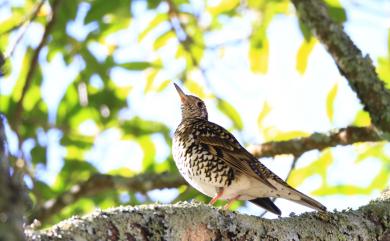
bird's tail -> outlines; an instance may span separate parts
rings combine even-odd
[[[321,212],[325,212],[327,209],[326,207],[319,202],[312,198],[294,189],[294,192],[297,193],[298,198],[287,198],[292,201],[308,207],[316,210]]]
[[[265,209],[266,210],[279,216],[281,215],[281,212],[279,208],[274,204],[270,198],[255,198],[257,199],[248,200],[251,202]]]

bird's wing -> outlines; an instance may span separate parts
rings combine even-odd
[[[218,157],[236,170],[242,173],[255,178],[266,185],[273,189],[277,189],[267,180],[269,175],[270,171],[264,166],[251,154],[244,148],[238,142],[233,135],[223,128],[213,123],[209,122],[210,123],[209,128],[210,128],[209,132],[205,131],[201,131],[198,137],[199,142],[208,146],[209,151],[214,155],[218,156]],[[214,135],[209,134],[213,133]]]

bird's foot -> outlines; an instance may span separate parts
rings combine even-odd
[[[213,205],[223,194],[224,190],[223,188],[220,188],[215,196],[213,197],[209,203],[209,205]]]

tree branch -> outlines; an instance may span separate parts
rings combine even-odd
[[[141,174],[131,177],[116,176],[103,174],[96,174],[92,176],[86,181],[74,186],[68,191],[63,193],[58,197],[48,201],[31,216],[32,219],[37,219],[42,222],[43,222],[53,215],[57,213],[62,209],[68,205],[75,202],[81,198],[95,195],[108,190],[127,190],[133,192],[139,192],[144,193],[153,189],[176,188],[182,185],[186,185],[185,180],[177,174],[168,173],[147,173]]]
[[[26,94],[31,84],[34,75],[38,65],[39,56],[42,49],[45,46],[48,39],[51,31],[55,23],[59,7],[62,0],[54,0],[52,6],[52,15],[50,21],[46,24],[43,36],[38,46],[35,50],[29,67],[24,85],[22,91],[21,96],[17,103],[14,117],[13,126],[15,132],[18,133],[18,126],[21,121],[21,118],[23,110],[23,102]]]
[[[356,92],[364,107],[370,114],[372,121],[380,130],[384,132],[386,139],[390,139],[390,92],[385,88],[384,83],[378,78],[371,60],[367,54],[364,58],[361,52],[354,44],[347,34],[344,31],[342,26],[334,22],[329,16],[327,8],[323,1],[317,0],[291,0],[295,7],[299,17],[311,30],[327,49],[335,61],[342,75],[346,77],[352,89]]]
[[[134,207],[123,207],[115,208],[104,211],[97,211],[83,218],[75,217],[64,221],[53,227],[43,231],[25,230],[28,241],[70,240],[204,240],[380,240],[384,241],[390,239],[390,200],[383,201],[376,201],[355,211],[351,210],[326,214],[316,212],[306,213],[299,216],[270,220],[223,210],[197,203],[180,203],[173,205],[145,205]]]
[[[372,142],[383,141],[372,127],[359,127],[349,126],[351,127],[342,128],[335,132],[327,134],[314,133],[308,137],[295,139],[284,141],[276,141],[264,143],[259,145],[248,148],[253,155],[258,158],[265,157],[270,157],[282,154],[291,154],[295,156],[299,156],[308,151],[315,149],[322,150],[329,147],[333,147],[339,145],[348,145],[360,142]]]

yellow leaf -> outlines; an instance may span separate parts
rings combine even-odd
[[[388,184],[390,176],[390,171],[384,166],[378,175],[373,180],[368,188],[370,190],[370,194],[374,189],[382,190],[386,188]],[[387,164],[389,164],[390,162],[389,158],[388,160],[387,158]]]
[[[168,17],[166,13],[162,13],[155,16],[155,17],[139,35],[138,37],[138,41],[141,42],[146,36],[149,33],[158,25],[168,20]]]
[[[282,132],[284,131],[278,131],[274,133],[276,134],[272,139],[272,140],[277,141],[281,141],[288,140],[296,138],[305,137],[309,136],[309,134],[305,132],[296,130],[294,131],[288,131]]]
[[[333,156],[330,150],[326,149],[327,150],[324,150],[319,158],[307,166],[301,168],[297,168],[292,171],[288,182],[291,186],[296,187],[303,183],[305,179],[311,176],[316,174],[321,176],[324,183],[325,183],[326,179],[326,174],[328,166],[332,164],[333,160]]]
[[[201,85],[194,81],[190,80],[186,80],[184,83],[184,84],[189,91],[190,92],[202,99],[205,99],[206,95],[206,94],[203,87]]]
[[[353,123],[354,126],[364,127],[365,126],[369,126],[371,125],[371,121],[369,113],[365,111],[361,110],[359,111],[358,111],[355,117],[355,119]]]
[[[122,168],[114,169],[109,171],[108,174],[114,175],[118,175],[126,177],[130,177],[134,175],[135,173],[134,171],[126,167],[120,167]]]
[[[168,79],[169,80],[165,80],[159,84],[160,85],[156,87],[156,92],[160,92],[164,90],[172,81]]]
[[[375,157],[381,160],[387,159],[383,152],[384,152],[384,147],[386,143],[384,142],[378,142],[370,144],[368,143],[364,143],[358,150],[357,148],[358,155],[355,160],[356,163],[358,163],[366,159],[371,157]]]
[[[369,192],[367,188],[346,184],[341,185],[331,186],[323,185],[317,189],[312,192],[313,195],[319,195],[317,196],[324,195],[333,195],[337,194],[352,195],[367,195],[371,193],[372,192]]]
[[[219,4],[215,6],[209,7],[208,10],[212,15],[218,15],[222,13],[229,12],[235,9],[239,3],[241,1],[237,0],[221,0]]]
[[[312,51],[314,47],[317,42],[316,38],[312,37],[311,37],[309,41],[306,41],[304,38],[303,42],[300,47],[297,54],[296,67],[297,71],[301,74],[305,74],[304,73],[307,67],[308,61],[309,56]]]
[[[262,47],[255,46],[251,46],[249,50],[249,54],[250,66],[251,70],[255,73],[263,74],[267,73],[268,69],[268,67],[269,45],[268,40],[264,37]]]
[[[168,30],[168,31],[159,36],[155,41],[153,46],[154,50],[157,50],[166,45],[170,38],[175,38],[175,34],[170,30]]]
[[[336,83],[329,92],[327,98],[326,105],[327,115],[330,121],[333,122],[334,112],[334,104],[335,98],[337,94],[338,88],[338,84]]]
[[[148,74],[146,80],[147,80],[146,83],[144,91],[144,93],[147,93],[152,90],[153,84],[154,81],[159,71],[159,70],[154,68],[154,69],[151,70]]]
[[[262,109],[259,114],[258,119],[257,117],[257,122],[259,129],[262,129],[264,119],[265,119],[267,115],[271,112],[271,108],[269,104],[267,103],[269,102],[264,102]]]

